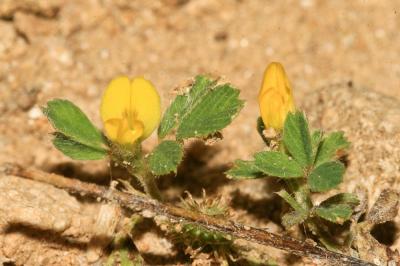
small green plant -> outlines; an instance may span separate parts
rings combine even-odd
[[[111,81],[103,95],[100,110],[103,130],[97,129],[80,109],[68,100],[55,99],[48,102],[43,111],[55,129],[53,136],[53,145],[65,155],[76,160],[98,160],[107,158],[115,165],[125,168],[129,175],[129,179],[120,181],[131,194],[144,195],[131,186],[135,181],[139,181],[147,197],[162,201],[163,197],[157,186],[156,177],[176,172],[184,156],[184,145],[186,140],[194,138],[205,139],[212,137],[231,123],[245,103],[239,99],[239,90],[228,84],[222,84],[217,80],[202,76],[197,76],[190,85],[177,95],[163,115],[158,92],[150,82],[142,78],[130,79],[126,77],[119,77]],[[355,195],[347,193],[340,193],[330,197],[318,204],[313,201],[313,193],[323,193],[335,188],[342,182],[345,166],[339,159],[349,144],[342,132],[324,133],[318,130],[311,132],[305,114],[296,110],[290,85],[283,68],[279,63],[272,63],[266,70],[258,99],[260,106],[261,117],[258,121],[258,130],[266,145],[266,150],[254,155],[254,159],[249,161],[237,160],[232,168],[226,174],[234,179],[248,179],[266,177],[276,177],[285,181],[284,189],[276,193],[287,202],[291,209],[282,216],[282,224],[287,230],[301,224],[329,249],[339,250],[330,231],[330,224],[342,225],[351,218],[354,208],[360,203]],[[167,222],[163,225],[176,241],[187,246],[193,251],[207,250],[226,264],[236,256],[241,259],[246,259],[229,233],[208,228],[208,224],[195,220],[182,221],[178,223]],[[213,221],[222,220],[229,218],[228,209],[219,198],[196,200],[189,195],[187,199],[181,201],[181,209],[188,212],[187,216]],[[139,265],[144,262],[140,255],[129,251],[125,241],[129,239],[136,226],[141,220],[137,215],[133,215],[130,223],[122,230],[116,234],[113,244],[114,249],[108,261],[108,266],[118,262],[124,265]],[[157,129],[158,143],[153,150],[146,152],[142,149],[142,142]]]
[[[291,210],[282,216],[282,223],[286,230],[301,224],[318,238],[327,248],[336,249],[332,241],[335,237],[330,236],[325,221],[341,225],[350,219],[354,208],[360,203],[355,195],[347,193],[336,194],[317,205],[312,201],[312,194],[326,192],[337,187],[341,183],[345,169],[344,164],[339,161],[339,155],[350,145],[344,136],[343,132],[334,132],[327,135],[318,130],[310,132],[308,122],[303,112],[294,110],[291,88],[282,66],[277,63],[273,63],[267,68],[262,88],[259,96],[259,100],[262,118],[258,122],[259,131],[267,146],[267,150],[254,154],[254,160],[249,161],[237,160],[232,169],[227,172],[228,176],[234,179],[249,179],[267,177],[276,177],[285,181],[285,188],[276,193],[289,204]]]
[[[132,192],[133,188],[130,184],[137,180],[142,185],[147,196],[161,201],[163,198],[156,184],[156,177],[168,174],[176,171],[184,156],[184,141],[193,138],[205,139],[215,134],[231,123],[243,106],[244,102],[238,98],[240,92],[229,84],[219,84],[217,80],[211,79],[205,76],[197,76],[192,84],[174,99],[161,118],[161,111],[160,98],[154,86],[148,81],[142,78],[136,78],[131,81],[126,77],[120,77],[111,81],[103,95],[100,110],[104,131],[97,129],[80,109],[70,101],[58,99],[49,101],[43,111],[56,131],[53,135],[53,143],[56,148],[68,157],[77,160],[97,160],[107,158],[114,164],[125,168],[130,175],[130,181],[120,181]],[[211,244],[212,248],[230,245],[231,241],[228,236],[189,224],[182,224],[180,241],[189,245],[201,246]],[[109,260],[111,266],[118,257],[122,265],[138,265],[140,256],[134,262],[130,263],[126,247],[121,244],[117,244]],[[142,149],[142,142],[157,128],[159,144],[151,151],[146,154]],[[117,234],[116,239],[125,239],[129,236],[129,232]],[[217,211],[214,205],[205,209]],[[192,236],[194,240],[188,244],[188,236]],[[196,208],[191,211],[203,212]],[[203,215],[215,215],[207,212]],[[133,226],[128,231],[134,230]],[[191,204],[187,201],[187,207]]]
[[[125,168],[132,175],[132,180],[137,179],[143,187],[147,195],[161,201],[162,196],[156,185],[156,177],[176,171],[184,155],[183,147],[184,141],[190,138],[197,138],[204,139],[228,126],[243,106],[243,101],[238,98],[239,91],[228,84],[218,84],[217,81],[204,76],[197,76],[194,81],[184,93],[178,95],[161,118],[160,98],[154,86],[148,81],[142,78],[137,78],[131,81],[126,77],[120,77],[111,81],[103,96],[100,111],[104,127],[104,133],[95,127],[81,110],[70,101],[58,99],[49,101],[43,111],[55,129],[53,141],[54,146],[68,157],[77,160],[99,160],[107,157],[114,163]],[[159,143],[153,150],[145,154],[140,145],[158,126]]]

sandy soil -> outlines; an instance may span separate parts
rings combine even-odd
[[[100,182],[99,177],[106,178],[108,173],[106,162],[73,163],[54,149],[49,141],[51,128],[38,108],[54,97],[66,98],[76,103],[100,126],[98,109],[102,92],[109,80],[118,75],[143,76],[153,81],[162,96],[164,109],[172,98],[173,89],[199,73],[210,73],[221,76],[242,90],[241,97],[247,101],[244,110],[224,134],[224,139],[214,150],[217,154],[211,160],[199,159],[208,176],[216,175],[218,179],[202,178],[203,172],[192,175],[199,186],[212,189],[214,180],[223,183],[220,167],[236,158],[245,158],[263,147],[254,127],[258,111],[256,99],[264,67],[271,61],[279,61],[284,64],[293,84],[296,100],[309,110],[319,102],[306,96],[320,87],[348,80],[364,88],[370,88],[395,99],[400,99],[400,36],[398,32],[400,25],[400,1],[328,1],[306,0],[289,1],[243,0],[165,0],[161,1],[97,0],[2,0],[0,6],[0,162],[15,162],[90,180]],[[245,215],[246,211],[238,208],[237,213],[243,212],[244,219],[261,226],[270,224],[270,220]],[[186,187],[175,190],[173,186],[165,191],[173,200]],[[249,185],[250,194],[261,195],[263,186]],[[146,147],[152,147],[156,142],[155,137],[146,141]],[[233,184],[222,190],[234,191],[237,185]]]

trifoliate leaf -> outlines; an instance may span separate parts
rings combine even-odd
[[[181,139],[193,137],[203,137],[221,130],[229,124],[237,114],[243,105],[242,101],[238,99],[239,91],[233,88],[229,85],[221,85],[212,90],[204,96],[200,102],[188,113],[183,117],[177,131],[177,138]]]
[[[307,219],[307,215],[304,213],[296,211],[292,211],[287,213],[282,216],[282,225],[287,229],[289,229],[294,226],[300,224],[306,220]]]
[[[353,211],[351,207],[347,204],[330,204],[332,205],[323,206],[319,206],[315,208],[315,213],[320,217],[331,222],[339,224],[343,224],[345,221],[349,220]]]
[[[47,117],[57,131],[61,133],[69,139],[81,144],[91,147],[98,150],[103,150],[105,143],[104,139],[100,131],[94,126],[83,112],[75,105],[71,102],[67,100],[56,99],[48,102],[46,107],[43,108],[43,112]]]
[[[321,192],[329,190],[334,188],[342,182],[342,178],[345,170],[345,168],[343,164],[337,161],[333,161],[331,162],[327,162],[320,165],[313,170],[308,177],[308,183],[312,191],[317,192]]]
[[[226,175],[230,178],[238,180],[259,178],[265,176],[255,164],[255,162],[253,161],[235,160],[234,165],[230,170],[226,172]]]
[[[292,197],[286,190],[282,190],[278,192],[275,193],[277,194],[285,200],[292,208],[300,213],[306,213],[306,209],[305,211],[300,204],[296,201],[294,197]]]
[[[73,159],[78,160],[96,160],[103,159],[108,153],[103,149],[96,149],[92,147],[82,144],[71,139],[60,133],[55,133],[53,141],[53,145],[59,150],[67,156]]]
[[[355,208],[360,202],[356,195],[351,193],[340,193],[330,197],[322,202],[321,202],[319,206],[327,207],[328,206],[339,204],[346,204],[353,208]]]
[[[203,76],[197,76],[194,83],[189,92],[178,96],[167,110],[161,122],[158,133],[160,138],[164,138],[167,135],[175,128],[177,128],[177,139],[180,140],[193,137],[205,137],[218,131],[230,124],[233,119],[243,106],[243,101],[238,98],[239,91],[228,84],[216,85],[216,81]]]
[[[297,112],[295,113],[289,113],[285,121],[283,133],[283,141],[286,148],[295,160],[304,168],[308,167],[312,164],[313,160],[312,146],[310,132],[309,133],[308,123],[305,116],[302,112]]]
[[[165,140],[158,145],[151,153],[148,158],[150,170],[151,170],[153,174],[158,175],[164,175],[172,172],[176,172],[177,168],[179,164],[182,160],[183,154],[182,146],[178,142],[170,140]]]
[[[275,151],[266,151],[264,152],[260,152],[255,155],[255,164],[259,170],[268,175],[277,177],[286,178],[293,178],[302,177],[304,174],[302,167],[294,160],[284,153]]]
[[[317,154],[315,161],[316,166],[328,161],[335,160],[337,156],[337,152],[344,149],[348,148],[350,144],[346,138],[345,139],[344,133],[340,131],[341,132],[334,132],[330,134],[325,138],[324,138],[319,146]]]

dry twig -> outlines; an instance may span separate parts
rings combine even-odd
[[[329,251],[321,247],[307,242],[303,242],[286,236],[282,236],[260,229],[248,226],[228,220],[224,220],[206,216],[180,208],[159,202],[155,200],[139,195],[131,194],[109,189],[95,184],[87,183],[34,169],[26,169],[16,165],[9,164],[4,167],[4,171],[8,174],[17,176],[49,184],[59,188],[64,189],[70,192],[116,202],[121,206],[136,212],[146,213],[146,216],[168,219],[170,223],[180,223],[185,222],[194,223],[204,227],[209,230],[216,231],[262,245],[269,246],[289,252],[296,255],[315,259],[324,260],[331,264],[342,265],[366,266],[374,264],[346,255]]]

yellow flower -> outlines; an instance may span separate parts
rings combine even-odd
[[[131,80],[127,77],[123,76],[114,79],[110,82],[103,95],[100,110],[105,132],[108,138],[115,142],[123,145],[132,144],[139,140],[140,141],[148,137],[160,123],[161,111],[160,96],[152,84],[148,80],[139,77]]]
[[[294,101],[291,87],[283,67],[280,63],[272,62],[265,70],[264,76],[258,99],[262,119],[266,128],[273,128],[278,131],[282,130],[287,114],[294,111],[295,109]]]

